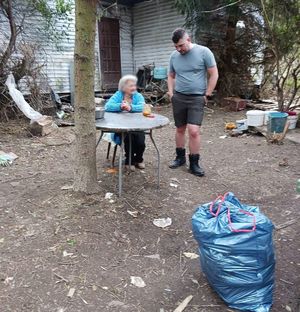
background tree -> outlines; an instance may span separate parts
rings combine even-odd
[[[76,0],[75,15],[75,27],[76,31],[75,40],[75,53],[74,57],[75,61],[74,67],[75,75],[75,131],[76,135],[75,150],[74,175],[74,190],[86,193],[94,193],[97,189],[96,151],[95,105],[94,97],[95,51],[95,42],[96,20],[97,9],[96,6],[97,0]]]
[[[72,8],[71,4],[71,0],[53,0],[50,7],[48,0],[0,0],[0,30],[2,37],[6,38],[5,42],[1,42],[0,49],[0,118],[4,116],[7,120],[14,108],[4,83],[9,73],[13,73],[17,85],[23,78],[27,78],[28,88],[31,92],[31,97],[38,95],[39,87],[35,82],[43,80],[42,65],[36,63],[36,54],[41,52],[39,48],[39,42],[47,40],[58,43],[62,37],[67,35],[68,22],[70,22],[68,15]],[[62,29],[57,29],[56,24],[57,20],[62,18],[66,21]],[[25,31],[30,28],[35,26],[35,38],[32,37],[32,31],[29,36]],[[39,98],[35,97],[33,103],[36,109]],[[36,27],[36,20],[38,20],[41,27]]]
[[[280,111],[285,111],[299,106],[300,94],[299,96],[300,86],[300,0],[285,0],[281,1],[277,0],[260,0],[260,9],[264,20],[261,39],[266,47],[267,54],[265,60],[266,60],[265,69],[266,78],[271,81],[275,90],[278,103],[278,107]]]
[[[217,60],[220,75],[218,85],[218,96],[249,96],[252,87],[251,66],[256,54],[261,50],[260,42],[256,40],[255,32],[248,31],[258,23],[258,19],[255,13],[257,9],[254,5],[255,1],[237,1],[227,0],[223,1],[217,0],[175,0],[175,5],[180,12],[186,16],[186,27],[191,28],[195,35],[195,41],[211,48],[215,55]]]

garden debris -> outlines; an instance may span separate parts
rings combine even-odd
[[[130,277],[131,281],[131,285],[132,284],[137,287],[142,288],[146,286],[146,285],[142,278],[137,276],[132,276]]]
[[[43,116],[41,119],[31,122],[28,128],[29,132],[34,136],[45,136],[49,134],[55,130],[56,129],[58,129],[58,126],[53,122],[52,117],[48,116]]]
[[[107,200],[111,200],[113,196],[113,193],[107,192],[105,195],[105,199]]]
[[[15,103],[25,116],[30,119],[30,124],[29,131],[34,135],[39,135],[43,136],[48,134],[57,128],[51,117],[43,115],[33,109],[26,101],[24,97],[20,91],[16,89],[16,86],[14,76],[10,73],[5,83],[8,88],[10,96],[11,96]]]
[[[158,254],[154,254],[152,255],[145,255],[144,257],[146,258],[160,260],[160,255]]]
[[[192,299],[193,297],[194,296],[190,295],[184,299],[174,311],[175,312],[180,312],[184,311],[187,306]]]
[[[171,182],[170,185],[172,187],[177,188],[179,186],[176,184]]]
[[[72,298],[73,297],[76,290],[75,288],[70,288],[68,293],[67,296],[67,297]]]
[[[223,139],[227,138],[227,135],[223,135],[218,137],[221,139]]]
[[[289,166],[288,159],[287,158],[283,158],[283,160],[279,162],[279,166],[284,167],[288,167]]]
[[[153,220],[153,224],[158,227],[163,228],[170,226],[172,223],[172,219],[168,217],[166,218],[161,218],[155,219]]]
[[[6,167],[12,164],[14,160],[18,158],[19,157],[15,154],[11,152],[7,153],[3,152],[5,151],[0,151],[0,166]]]
[[[116,174],[118,171],[118,169],[114,167],[112,168],[108,168],[106,171],[106,173],[112,174]]]
[[[73,185],[65,185],[61,187],[61,190],[69,190],[73,189]]]
[[[184,252],[183,255],[187,258],[191,259],[195,259],[199,258],[199,255],[194,253],[188,252]]]
[[[127,210],[127,213],[132,216],[132,217],[137,218],[138,214],[138,211],[133,211]]]

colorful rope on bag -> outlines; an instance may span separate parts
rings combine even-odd
[[[230,208],[227,208],[227,215],[229,226],[232,232],[242,232],[246,233],[248,232],[252,232],[256,230],[256,219],[254,214],[248,211],[242,210],[244,209],[239,209],[239,213],[240,212],[253,218],[252,227],[251,229],[235,229],[233,226],[231,219]],[[223,195],[224,196],[220,195],[210,204],[209,210],[210,208],[210,213],[215,217],[217,217],[219,214],[223,203],[225,202],[226,198],[226,197],[229,193],[228,192]],[[214,207],[217,201],[219,201],[220,199],[220,201],[217,207],[217,211],[215,212],[213,212]]]

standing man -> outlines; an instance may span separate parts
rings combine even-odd
[[[197,176],[204,176],[204,169],[199,165],[200,135],[199,131],[203,119],[204,107],[208,97],[210,97],[217,83],[218,77],[218,71],[213,53],[206,47],[192,43],[188,33],[183,29],[179,28],[174,31],[172,36],[172,40],[176,49],[171,55],[170,60],[168,78],[168,85],[169,95],[172,101],[173,111],[176,129],[176,157],[169,167],[173,169],[180,167],[186,163],[185,141],[185,133],[187,128],[189,139],[189,150],[190,172]]]

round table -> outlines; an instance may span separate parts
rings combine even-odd
[[[109,112],[105,112],[104,118],[96,120],[96,128],[101,131],[99,139],[96,146],[98,146],[102,138],[104,133],[112,132],[116,133],[120,133],[121,137],[119,164],[119,197],[122,193],[122,170],[123,154],[125,133],[129,135],[129,165],[131,165],[131,151],[132,147],[131,140],[131,134],[135,132],[143,132],[149,136],[156,150],[157,154],[158,168],[157,178],[158,188],[160,184],[160,155],[159,150],[155,142],[153,137],[152,132],[155,129],[161,128],[169,124],[169,120],[167,117],[157,114],[152,114],[151,117],[146,117],[141,113],[133,113],[123,112],[117,113]]]

